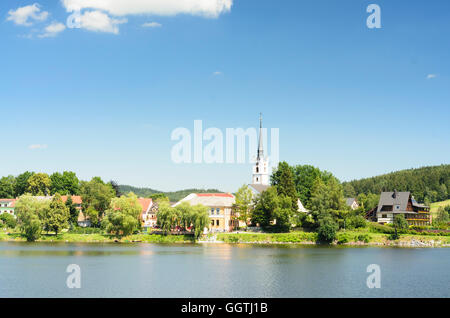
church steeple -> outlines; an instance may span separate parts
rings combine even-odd
[[[256,160],[256,162],[253,168],[253,176],[252,180],[253,184],[269,185],[269,179],[268,160],[264,156],[263,143],[264,145],[263,138],[262,115],[260,112],[260,120],[259,139]]]
[[[262,113],[260,113],[260,121],[259,138],[259,143],[257,153],[257,161],[264,157],[263,142],[263,136],[262,131],[263,133],[262,124]]]

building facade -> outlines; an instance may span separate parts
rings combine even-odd
[[[410,192],[399,192],[395,191],[393,192],[382,192],[380,198],[379,203],[376,209],[376,219],[379,224],[388,224],[393,223],[396,215],[401,214],[404,216],[409,225],[422,226],[427,226],[432,224],[432,217],[430,211],[430,207],[417,203],[413,198]]]
[[[238,222],[235,218],[233,210],[233,206],[235,203],[235,197],[229,193],[192,193],[174,205],[174,207],[184,202],[188,202],[192,206],[200,204],[208,207],[208,211],[210,222],[209,227],[209,231],[213,233],[220,232],[229,232],[238,227]]]
[[[0,199],[0,215],[6,213],[15,216],[15,207],[16,199]]]

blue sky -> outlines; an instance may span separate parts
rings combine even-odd
[[[64,26],[69,15],[67,8],[78,0],[52,1],[6,1],[0,3],[0,106],[2,121],[2,155],[0,159],[0,175],[18,174],[26,170],[49,172],[73,170],[82,180],[97,176],[124,184],[150,187],[166,191],[194,187],[236,191],[239,186],[251,181],[251,164],[174,164],[171,159],[171,132],[178,127],[193,129],[193,120],[201,119],[205,127],[229,128],[257,126],[259,112],[264,113],[264,126],[280,129],[280,159],[293,164],[311,164],[330,171],[342,180],[366,177],[406,168],[450,163],[450,41],[450,1],[411,1],[253,0],[207,0],[204,7],[198,6],[199,0],[183,0],[184,7],[180,8],[176,1],[153,0],[148,7],[142,8],[130,1],[123,7],[96,7],[97,0],[84,0],[82,29],[71,29]],[[382,29],[368,29],[366,8],[371,2],[381,6]],[[38,3],[31,11],[14,11]],[[100,16],[87,16],[92,12],[100,12]],[[153,23],[153,27],[143,27],[143,23]]]

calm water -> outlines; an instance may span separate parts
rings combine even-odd
[[[450,297],[450,249],[348,248],[241,245],[152,245],[140,244],[132,245],[52,244],[0,243],[0,297]],[[70,289],[66,287],[66,269],[69,264],[78,264],[81,268],[82,284],[81,289]],[[369,264],[378,264],[381,268],[381,289],[370,289],[365,285],[368,274],[365,270]]]

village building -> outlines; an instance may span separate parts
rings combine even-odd
[[[15,207],[16,199],[0,199],[0,215],[6,213],[15,216]]]
[[[138,198],[139,203],[142,205],[142,212],[140,216],[140,219],[142,223],[142,226],[146,231],[151,228],[155,228],[157,223],[156,212],[157,214],[157,204],[153,202],[154,201],[150,198]]]
[[[346,205],[352,209],[352,210],[356,210],[358,207],[359,209],[359,205],[356,199],[357,198],[345,198],[346,202]]]
[[[417,203],[412,196],[410,192],[399,192],[396,191],[392,192],[382,192],[380,198],[379,203],[376,209],[376,221],[381,224],[388,224],[394,222],[395,215],[402,214],[405,218],[409,225],[424,226],[431,225],[432,219],[430,211],[430,207]]]
[[[183,202],[188,202],[192,206],[200,204],[208,207],[208,213],[210,221],[209,228],[209,232],[229,232],[238,227],[238,222],[235,218],[233,207],[235,203],[235,197],[229,193],[192,193],[175,204],[174,208]]]

